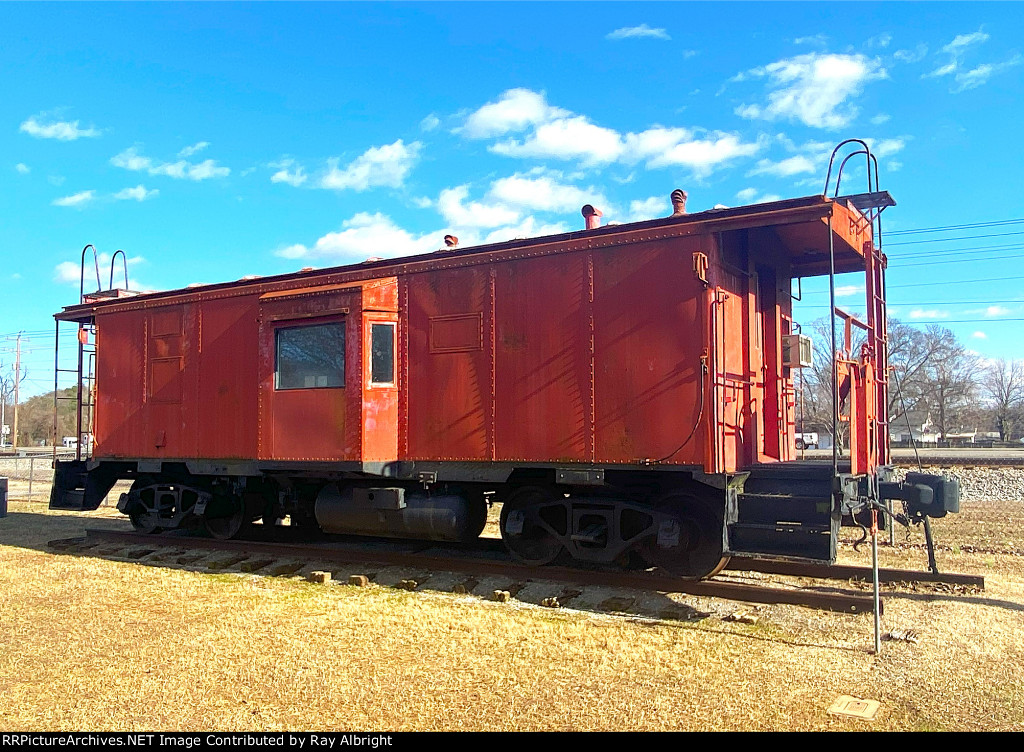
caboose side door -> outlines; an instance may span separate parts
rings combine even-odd
[[[260,297],[260,368],[258,457],[262,460],[300,461],[308,462],[358,460],[360,451],[361,331],[361,288],[357,286],[327,286],[268,293]]]

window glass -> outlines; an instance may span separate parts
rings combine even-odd
[[[391,384],[395,382],[394,376],[395,368],[394,358],[395,324],[371,324],[371,382],[379,384]]]
[[[276,329],[275,385],[277,389],[290,389],[344,387],[345,330],[343,322]]]

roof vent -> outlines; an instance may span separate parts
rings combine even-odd
[[[447,250],[453,250],[457,248],[459,242],[457,237],[449,234],[444,236],[444,242]]]
[[[672,192],[670,197],[673,209],[672,217],[686,215],[686,203],[688,196],[687,192],[681,189],[677,189]]]
[[[601,211],[589,204],[582,206],[581,213],[585,220],[585,229],[588,230],[597,229],[600,225],[600,217],[603,216]]]

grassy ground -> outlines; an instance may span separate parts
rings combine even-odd
[[[717,615],[683,623],[486,601],[471,596],[309,584],[297,578],[217,574],[49,552],[44,541],[81,534],[86,525],[126,525],[112,509],[85,516],[49,512],[43,504],[14,500],[0,530],[0,730],[842,730],[1024,730],[1024,577],[1021,566],[1019,524],[1022,500],[972,500],[959,517],[937,522],[940,569],[985,574],[987,591],[973,595],[927,592],[887,594],[885,628],[918,631],[920,643],[885,642],[882,656],[871,655],[872,617],[838,615],[785,606],[764,607],[757,625],[726,622]],[[831,717],[826,710],[843,693],[882,702],[874,722]],[[911,544],[882,549],[882,565],[923,567],[924,555],[916,532]],[[696,610],[724,613],[734,608],[687,597]],[[865,556],[843,545],[842,560],[865,564]],[[1003,552],[972,553],[971,546]]]

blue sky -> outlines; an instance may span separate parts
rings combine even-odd
[[[127,251],[133,288],[164,289],[433,250],[452,232],[466,244],[579,229],[583,203],[598,205],[609,223],[667,215],[672,188],[688,190],[690,211],[821,193],[830,149],[847,136],[869,139],[880,158],[881,184],[899,203],[885,212],[891,311],[904,321],[943,323],[983,357],[1024,357],[1024,221],[1021,192],[1024,25],[1018,4],[607,3],[535,4],[18,4],[0,3],[0,173],[3,304],[0,308],[0,362],[12,362],[12,334],[23,330],[29,393],[52,389],[52,313],[77,301],[79,253],[87,242],[100,249],[105,284],[111,252]],[[827,312],[824,284],[807,283],[797,314],[805,323]],[[853,278],[839,281],[842,306],[862,308]],[[843,182],[852,191],[864,190],[864,176],[854,171]]]

